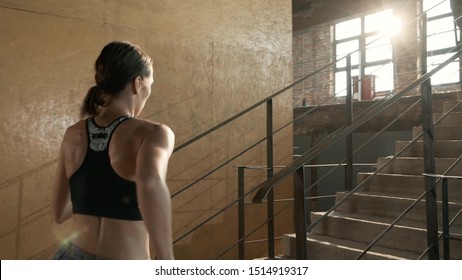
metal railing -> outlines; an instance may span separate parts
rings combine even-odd
[[[443,260],[450,260],[450,242],[451,238],[460,239],[460,237],[451,236],[450,231],[450,227],[453,223],[456,220],[460,217],[462,213],[462,209],[460,209],[450,222],[449,217],[449,197],[448,193],[449,179],[455,179],[459,180],[462,179],[462,176],[453,176],[441,174],[431,174],[423,173],[423,176],[430,177],[435,179],[442,180],[442,185],[441,189],[442,197],[442,211],[443,227],[442,233],[438,237],[438,239],[443,238]],[[454,162],[453,166],[462,160],[462,155]],[[422,255],[426,254],[429,248],[426,249]],[[451,170],[446,170],[445,174],[450,171]]]
[[[396,98],[389,98],[393,101],[384,100],[383,105],[370,109],[361,120],[362,124],[363,123],[369,120],[367,116],[374,116],[385,109],[416,86],[420,85],[432,75],[437,72],[448,64],[461,54],[459,51],[444,63],[439,66],[430,72],[424,75],[416,81],[404,89],[400,92],[392,96]],[[239,234],[238,241],[235,245],[239,245],[239,254],[242,259],[244,255],[243,247],[245,243],[245,239],[254,232],[265,224],[270,224],[270,221],[273,220],[275,215],[268,215],[268,218],[265,222],[250,233],[245,236],[242,226],[245,220],[241,219],[239,221]],[[244,211],[243,208],[245,204],[244,202],[244,198],[251,193],[254,189],[250,192],[244,193],[241,186],[242,182],[240,179],[239,182],[240,188],[238,198],[234,203],[238,203],[239,215],[242,216]],[[336,133],[340,133],[341,137],[346,134],[351,134],[360,124],[352,122],[354,123],[340,130]],[[305,192],[304,188],[299,188],[300,195],[295,195],[295,212],[305,212],[296,207],[301,204],[297,202],[297,197],[305,197]],[[306,232],[311,228],[304,226],[303,227],[299,227],[301,232],[306,236]],[[275,179],[274,177],[267,180],[266,182],[259,186],[259,193],[261,193],[261,187]],[[274,242],[275,237],[271,236],[271,232],[269,231],[267,242]],[[271,243],[269,243],[268,258],[275,258],[271,254]],[[297,174],[296,179],[302,177],[299,169],[297,168]],[[275,168],[274,166],[267,166],[264,170],[269,170]],[[244,167],[240,167],[238,173],[243,174]],[[290,165],[283,169],[283,171],[294,167]],[[331,137],[328,140],[335,142],[335,137]],[[200,224],[199,226],[204,225],[207,221],[211,221],[208,218],[205,222]],[[228,252],[233,246],[224,251],[224,253]],[[305,246],[298,245],[297,248],[304,248]],[[263,142],[266,139],[262,139],[259,143]],[[223,211],[228,209],[231,207],[226,207]],[[413,106],[417,104],[420,101],[417,101]],[[351,194],[354,193],[355,190],[352,190]],[[346,164],[340,163],[339,166]],[[298,240],[302,240],[305,238],[300,238]],[[217,217],[215,215],[210,218]],[[268,199],[272,202],[273,204],[272,199]],[[276,175],[281,173],[279,171]],[[305,184],[298,184],[303,186]],[[300,200],[304,201],[304,199],[298,199]],[[219,257],[223,255],[224,254],[220,254]],[[306,155],[305,153],[301,158]],[[386,163],[382,166],[385,167]],[[221,211],[217,215],[223,212]],[[338,207],[341,203],[336,206]],[[265,190],[265,195],[267,192]],[[194,230],[189,231],[193,232]],[[381,170],[379,169],[377,172]],[[313,224],[311,227],[315,225]],[[385,130],[386,128],[382,129]],[[246,151],[242,152],[245,153]],[[318,220],[321,221],[322,219]],[[255,203],[255,197],[254,200]]]
[[[291,174],[296,174],[295,179],[294,193],[304,198],[304,185],[301,167],[305,162],[309,162],[319,154],[337,142],[349,136],[359,127],[387,108],[412,89],[420,85],[422,90],[424,125],[423,133],[425,146],[431,148],[426,150],[425,154],[425,170],[434,170],[434,153],[432,149],[433,125],[431,107],[431,87],[428,83],[430,77],[450,63],[458,58],[461,55],[460,44],[456,47],[457,52],[450,58],[428,73],[423,72],[421,77],[401,91],[395,94],[391,98],[380,103],[365,114],[355,120],[350,124],[338,130],[318,145],[314,147],[299,157],[291,164],[279,172],[272,178],[261,184],[258,191],[253,200],[255,203],[259,203],[268,191],[274,188],[278,183]],[[437,225],[436,214],[436,197],[434,193],[434,181],[426,179],[426,192],[420,197],[426,196],[427,209],[430,216],[427,216],[428,226],[427,225],[428,242],[433,245],[430,251],[429,258],[433,259],[438,258]],[[307,227],[305,223],[305,219],[302,214],[297,218],[298,222],[296,226],[296,240],[297,248],[300,252],[297,251],[297,258],[303,259],[307,257],[306,252],[306,232],[311,229],[320,222],[358,190],[363,185],[360,184],[328,211],[319,219],[314,223]],[[305,214],[304,199],[295,197],[295,203],[300,205],[294,207],[300,212]],[[362,257],[383,235],[376,239],[358,258]],[[427,65],[425,65],[426,52],[424,47],[423,53],[425,56],[422,60],[425,70]],[[402,214],[405,215],[415,205],[413,205]],[[394,223],[383,233],[385,234],[396,223]],[[426,35],[425,29],[422,29],[422,33]],[[400,216],[397,221],[401,220]]]

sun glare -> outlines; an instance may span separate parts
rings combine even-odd
[[[400,31],[401,31],[402,23],[400,19],[396,17],[392,16],[388,21],[388,24],[383,24],[380,29],[380,34],[386,36],[395,36],[399,35]]]
[[[394,16],[392,8],[388,10],[383,11],[373,14],[369,15],[365,17],[365,28],[366,33],[371,32],[378,31],[380,35],[385,36],[393,36],[399,34],[402,25],[401,20],[395,16]]]

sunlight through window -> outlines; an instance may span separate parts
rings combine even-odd
[[[399,33],[401,26],[401,21],[393,15],[393,10],[390,9],[370,15],[365,17],[365,32],[368,33],[378,31],[380,35],[385,35],[392,36]]]
[[[341,40],[347,38],[353,37],[361,34],[361,18],[351,20],[347,21],[337,24],[335,27],[336,40]]]
[[[336,65],[335,86],[335,95],[342,96],[346,95],[346,59],[343,58],[348,54],[351,54],[352,72],[352,76],[358,76],[360,72],[364,75],[369,75],[375,77],[375,91],[389,92],[393,89],[394,81],[394,70],[392,61],[393,57],[393,50],[391,42],[391,36],[398,34],[401,27],[400,21],[394,17],[393,10],[387,10],[342,22],[335,25],[336,54],[338,60]],[[364,25],[364,30],[362,30],[362,25]]]
[[[423,10],[426,11],[427,17],[427,59],[428,71],[430,71],[439,65],[455,53],[454,48],[460,39],[460,34],[454,22],[450,5],[450,1],[434,0],[423,0]],[[432,85],[439,85],[457,83],[460,81],[459,70],[460,72],[459,61],[457,60],[441,70],[431,78]]]

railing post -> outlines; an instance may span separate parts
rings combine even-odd
[[[238,170],[238,225],[239,255],[239,259],[244,261],[245,257],[245,214],[244,185],[244,173],[245,167],[239,165]]]
[[[450,246],[449,241],[450,243],[449,228],[449,214],[448,199],[449,201],[448,194],[448,180],[447,178],[443,178],[442,183],[442,197],[443,227],[443,259],[445,260],[449,260],[450,252]]]
[[[307,259],[307,254],[306,225],[306,214],[305,203],[304,170],[304,166],[298,168],[294,180],[294,220],[296,239],[296,259]]]
[[[460,46],[460,41],[462,41],[462,29],[459,29],[459,42],[456,38],[456,42],[458,46],[458,50],[460,50],[460,48],[462,48],[461,44]],[[459,78],[460,90],[462,90],[462,71],[459,70]],[[459,59],[459,69],[462,69],[462,59]],[[462,20],[462,19],[458,19],[461,20]]]
[[[435,174],[435,167],[434,136],[433,119],[431,82],[429,78],[421,84],[422,111],[423,123],[424,163],[424,172],[428,174]],[[427,230],[427,244],[430,249],[428,255],[428,259],[439,259],[438,229],[437,212],[437,202],[435,184],[435,178],[430,176],[425,176],[425,189],[428,191],[426,197],[426,208]],[[423,15],[420,22],[421,58],[422,74],[427,73],[427,49],[426,42],[427,34],[426,25],[427,17]]]
[[[273,169],[274,165],[273,158],[273,102],[271,98],[266,102],[267,116],[266,122],[267,124],[267,179],[273,178]],[[274,241],[275,237],[274,230],[274,194],[272,188],[267,195],[267,207],[268,229],[268,259],[275,259],[275,250]]]
[[[358,101],[362,101],[363,90],[363,86],[364,82],[363,80],[365,76],[366,54],[365,55],[366,49],[366,44],[365,27],[365,22],[363,19],[361,22],[361,34],[362,34],[359,39],[359,45],[360,51],[358,52],[359,56],[359,63],[358,84]]]
[[[349,133],[346,138],[346,148],[347,160],[345,168],[345,190],[351,191],[353,187],[353,133]],[[351,79],[351,57],[349,54],[346,58],[346,65],[347,69],[346,73],[347,77],[346,108],[346,125],[348,126],[352,124],[353,118],[352,86]]]

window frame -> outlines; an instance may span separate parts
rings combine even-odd
[[[428,16],[426,21],[427,29],[428,30],[431,23],[442,19],[451,18],[451,21],[453,21],[453,28],[448,31],[442,32],[440,34],[448,32],[454,32],[454,40],[456,46],[461,40],[460,36],[460,32],[454,20],[453,15],[451,10],[449,12]],[[459,84],[461,81],[461,68],[460,70],[461,63],[459,58],[452,63],[459,63],[459,70],[453,74],[457,77],[457,81],[439,82],[435,76],[432,77],[432,86],[449,86]],[[448,47],[443,47],[437,49],[427,50],[427,61],[431,61],[432,57],[453,54],[456,50],[450,53],[449,51],[455,47],[453,45]],[[429,71],[436,66],[432,67],[428,62],[427,67],[427,71]],[[427,46],[428,44],[428,38],[435,35],[431,34],[427,34]]]
[[[392,72],[389,74],[392,78],[392,84],[390,89],[377,92],[378,93],[385,94],[391,92],[394,87],[395,77],[394,79],[395,69],[393,43],[390,35],[387,35],[390,44],[382,45],[383,46],[391,46],[391,51],[390,58],[377,60],[368,62],[366,60],[366,52],[372,48],[367,48],[367,46],[372,43],[366,43],[367,39],[375,36],[384,37],[380,34],[380,30],[365,32],[366,28],[366,17],[373,15],[377,13],[384,12],[390,10],[393,15],[393,9],[385,9],[385,10],[354,17],[340,21],[334,24],[332,29],[333,31],[333,55],[335,60],[339,59],[337,50],[337,46],[340,44],[358,40],[358,50],[359,60],[357,63],[352,61],[351,70],[358,72],[360,77],[367,75],[365,69],[372,67],[382,67],[387,65],[391,65]],[[336,39],[337,35],[336,25],[356,19],[360,19],[360,29],[359,35],[343,38],[339,40]],[[334,94],[340,97],[346,95],[344,90],[346,85],[340,88],[341,90],[337,89],[337,79],[334,78]],[[339,67],[337,61],[334,68],[334,77],[339,73],[347,71],[347,67],[343,66]]]

